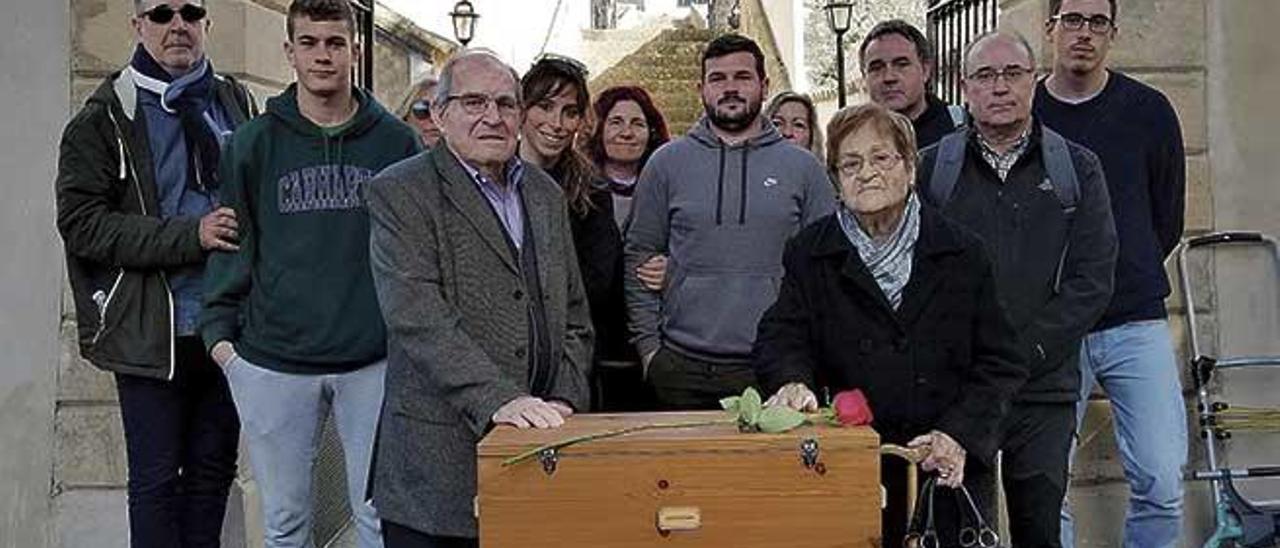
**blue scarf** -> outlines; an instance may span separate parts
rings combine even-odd
[[[207,57],[201,59],[190,72],[175,78],[156,62],[140,44],[136,47],[130,66],[141,75],[151,80],[150,84],[138,83],[143,88],[159,93],[162,108],[171,113],[177,113],[181,123],[187,149],[188,171],[187,184],[196,191],[208,193],[217,188],[220,147],[216,124],[208,112],[215,99],[214,73]]]

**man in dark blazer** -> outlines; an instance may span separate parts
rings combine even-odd
[[[585,409],[589,399],[588,376],[593,336],[586,299],[577,265],[565,202],[557,186],[545,173],[515,157],[517,131],[521,117],[517,74],[486,50],[467,50],[444,65],[432,109],[443,131],[442,145],[390,167],[368,184],[366,197],[372,221],[371,264],[382,312],[388,328],[389,349],[385,399],[372,479],[372,498],[382,520],[387,548],[477,546],[477,523],[472,509],[476,488],[476,443],[496,424],[543,428],[558,427],[576,409]]]

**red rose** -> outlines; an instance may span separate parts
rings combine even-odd
[[[870,424],[874,418],[868,402],[862,391],[858,389],[838,393],[834,398],[833,406],[838,422],[844,426],[858,426]]]

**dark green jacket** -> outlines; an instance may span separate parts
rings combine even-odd
[[[347,372],[377,361],[386,356],[386,336],[369,267],[369,219],[361,193],[362,185],[385,167],[420,151],[420,142],[412,129],[385,111],[374,98],[356,89],[359,106],[352,119],[341,127],[324,129],[304,117],[297,106],[296,85],[268,100],[265,114],[237,129],[222,157],[220,203],[235,209],[239,225],[240,251],[213,253],[206,269],[201,333],[208,347],[227,339],[248,362],[277,371],[299,374]]]
[[[164,270],[205,261],[205,254],[199,243],[198,218],[161,219],[144,116],[138,113],[135,84],[118,72],[105,79],[63,131],[56,184],[57,225],[64,242],[70,283],[74,298],[81,354],[98,367],[109,371],[172,380],[174,369],[173,301]],[[229,77],[216,77],[216,98],[238,126],[257,111],[245,88]]]

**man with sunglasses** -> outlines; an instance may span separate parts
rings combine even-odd
[[[364,183],[387,166],[421,150],[416,134],[352,83],[352,67],[361,54],[355,38],[355,18],[349,0],[293,0],[287,11],[285,53],[297,81],[267,103],[265,114],[242,127],[233,136],[223,163],[222,201],[235,209],[242,227],[239,252],[216,253],[210,260],[201,332],[213,358],[223,368],[240,414],[254,476],[261,493],[266,548],[304,548],[312,545],[312,469],[323,419],[331,413],[344,453],[348,502],[353,513],[358,548],[382,547],[377,513],[366,501],[368,472],[382,396],[386,353],[386,337],[369,267],[369,219],[361,192]]]
[[[972,120],[972,129],[954,133],[922,151],[916,178],[922,197],[983,238],[993,262],[1000,301],[1017,331],[1030,374],[999,427],[1003,485],[1008,501],[1011,545],[1021,547],[1059,547],[1059,513],[1067,485],[1068,461],[1080,381],[1078,354],[1081,339],[1101,314],[1109,297],[1117,244],[1106,184],[1096,156],[1045,127],[1031,116],[1035,65],[1031,46],[1019,35],[996,31],[977,36],[964,51],[962,88]],[[965,473],[979,487],[973,491],[989,518],[995,515],[995,471],[970,462]]]
[[[372,224],[371,240],[373,277],[388,330],[386,393],[372,483],[373,501],[381,516],[387,548],[473,548],[478,546],[474,499],[476,492],[476,444],[496,424],[526,428],[554,428],[589,403],[589,375],[593,335],[584,286],[579,273],[565,200],[556,183],[546,173],[517,156],[517,136],[523,117],[518,76],[489,51],[471,49],[457,54],[443,66],[431,111],[444,133],[438,146],[387,169],[366,186]]]
[[[229,490],[236,473],[239,422],[223,373],[204,352],[197,333],[206,255],[211,251],[236,249],[239,226],[233,210],[218,205],[219,163],[223,146],[234,128],[244,124],[256,107],[246,90],[232,79],[216,74],[203,49],[210,22],[200,0],[137,0],[132,24],[136,45],[128,66],[106,78],[63,132],[57,182],[58,226],[65,244],[69,277],[74,295],[81,353],[94,365],[115,374],[127,452],[130,542],[133,547],[217,547]]]
[[[1168,99],[1160,92],[1108,67],[1107,56],[1117,33],[1115,0],[1053,0],[1045,31],[1055,53],[1053,71],[1036,89],[1035,112],[1045,124],[1096,153],[1106,171],[1119,241],[1119,256],[1115,273],[1115,293],[1102,318],[1084,339],[1079,363],[1083,374],[1077,418],[1083,418],[1089,393],[1097,382],[1110,398],[1121,460],[1131,491],[1123,541],[1125,547],[1175,547],[1181,528],[1182,470],[1187,452],[1186,412],[1164,302],[1171,289],[1162,263],[1178,243],[1183,231],[1185,163],[1179,120]],[[1073,525],[1069,509],[1065,504],[1062,515],[1063,545],[1073,546]]]

